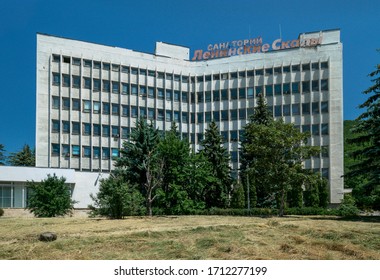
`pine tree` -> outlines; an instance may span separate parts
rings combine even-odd
[[[362,190],[359,192],[354,188],[353,193],[357,196],[364,196],[371,200],[367,203],[375,209],[380,209],[380,63],[374,71],[369,74],[373,83],[374,84],[362,93],[369,95],[368,99],[358,107],[367,110],[357,118],[358,124],[354,127],[353,132],[359,134],[349,142],[356,144],[361,147],[352,153],[352,156],[360,161],[349,167],[350,171],[344,175],[350,178],[360,177],[364,177],[367,181],[364,185],[356,186]]]
[[[20,152],[12,153],[11,154],[9,157],[9,163],[13,166],[35,166],[35,154],[34,150],[30,149],[29,145],[25,144]]]
[[[223,142],[218,127],[213,120],[209,125],[209,126],[206,130],[204,139],[201,143],[202,148],[201,152],[204,156],[210,163],[213,168],[213,172],[214,176],[218,179],[218,183],[210,187],[208,194],[207,202],[206,203],[208,207],[225,207],[228,205],[228,201],[232,185],[231,170],[229,164],[230,158],[226,148],[223,146]]]
[[[4,145],[2,144],[0,144],[0,166],[5,165],[5,161],[4,163],[5,157],[3,153],[5,152]]]

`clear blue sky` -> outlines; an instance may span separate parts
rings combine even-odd
[[[341,0],[298,1],[286,0],[259,1],[253,0],[221,0],[217,1],[205,0],[142,0],[138,1],[118,0],[66,0],[62,1],[46,0],[2,0],[0,4],[0,79],[1,83],[0,132],[0,143],[4,145],[8,153],[20,150],[25,143],[35,147],[35,103],[36,33],[38,32],[152,53],[154,49],[156,40],[190,47],[192,52],[197,49],[206,49],[208,44],[237,40],[262,36],[264,42],[271,42],[279,37],[279,25],[281,25],[282,39],[296,39],[299,33],[340,28],[344,57],[344,119],[355,119],[359,114],[358,105],[366,99],[362,91],[370,86],[371,82],[367,76],[380,61],[380,53],[375,51],[380,47],[380,0],[347,1]]]

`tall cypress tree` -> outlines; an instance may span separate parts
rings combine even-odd
[[[230,157],[226,149],[223,145],[222,137],[219,132],[219,128],[213,120],[209,125],[209,126],[206,130],[204,139],[201,143],[202,148],[201,152],[204,156],[211,164],[213,168],[213,172],[214,176],[218,179],[218,183],[211,186],[208,192],[206,203],[207,207],[226,207],[228,204],[229,195],[231,190],[232,181],[231,174],[231,169],[229,165]]]
[[[360,161],[355,163],[350,167],[350,171],[345,176],[350,178],[361,177],[359,176],[366,178],[367,182],[363,185],[358,186],[353,191],[354,195],[367,197],[370,201],[368,206],[371,206],[376,209],[380,209],[380,63],[374,71],[369,74],[373,83],[374,84],[362,93],[369,95],[368,99],[358,107],[367,110],[357,118],[358,124],[353,128],[353,132],[358,134],[358,136],[350,140],[351,143],[357,144],[360,148],[352,152],[352,156]]]

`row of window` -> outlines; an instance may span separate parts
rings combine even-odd
[[[93,101],[91,105],[91,100],[82,100],[82,110],[84,113],[103,114],[108,115],[110,114],[118,116],[137,118],[138,116],[142,117],[146,117],[149,119],[163,121],[163,120],[187,123],[189,120],[189,115],[191,123],[196,123],[195,119],[197,118],[197,123],[209,122],[213,119],[214,121],[243,120],[253,113],[253,108],[245,108],[207,112],[191,113],[168,110],[125,105],[121,105],[117,103],[113,103]],[[301,103],[278,105],[268,107],[275,117],[288,116],[319,114],[328,113],[328,101],[323,101],[321,102]],[[80,111],[81,108],[80,99],[71,99],[71,105],[69,98],[62,98],[62,109],[67,110]],[[52,109],[60,109],[60,101],[59,97],[53,96],[52,101]]]
[[[175,90],[143,86],[135,84],[121,83],[117,81],[114,81],[95,79],[84,77],[82,85],[84,89],[91,89],[94,91],[110,92],[112,89],[112,93],[130,95],[138,95],[147,96],[151,98],[165,99],[169,100],[180,101],[180,95],[182,102],[188,102],[189,93],[185,91],[181,92]],[[256,91],[256,95],[264,93],[265,88],[265,95],[269,96],[294,93],[306,93],[322,91],[328,91],[329,88],[328,79],[317,80],[319,79],[299,82],[272,84],[255,86]],[[225,89],[202,92],[197,92],[197,102],[212,102],[211,98],[215,101],[223,100],[253,98],[254,94],[254,87],[250,88],[234,88],[229,90]],[[81,88],[81,80],[80,76],[72,76],[72,80],[70,80],[70,75],[62,74],[62,87],[70,87],[71,83],[73,88]],[[53,85],[58,86],[61,84],[60,73],[53,73]],[[195,103],[195,93],[192,93],[191,103]]]
[[[130,135],[131,128],[127,127],[123,127],[115,126],[85,123],[82,123],[82,128],[79,122],[75,122],[52,120],[52,133],[59,133],[61,130],[61,124],[62,126],[62,133],[70,133],[73,135],[78,135],[81,133],[86,136],[98,136],[119,138],[120,137],[123,139],[128,139]],[[320,124],[310,124],[299,126],[300,125],[294,126],[303,132],[309,132],[312,136],[329,135],[329,126],[325,123]],[[244,138],[244,130],[233,130],[229,131],[221,131],[220,133],[224,142],[225,143],[242,141]],[[204,133],[185,133],[185,132],[181,135],[183,139],[188,139],[194,144],[197,136],[197,143],[203,140]]]
[[[197,76],[190,77],[191,82],[201,82],[215,80],[223,80],[241,78],[265,75],[269,75],[312,70],[313,71],[328,69],[329,66],[327,60],[322,62],[316,62],[272,67],[259,69],[226,73],[221,73]],[[62,60],[60,55],[53,54],[52,61],[58,64],[61,60],[64,63],[80,66],[82,63],[84,67],[100,69],[107,71],[111,70],[115,72],[129,73],[136,75],[156,77],[160,79],[172,80],[185,82],[189,82],[189,76],[185,76],[176,74],[160,72],[133,67],[126,66],[104,62],[90,60],[71,57],[66,56],[62,56]]]
[[[115,148],[97,147],[93,147],[87,146],[82,146],[82,152],[79,145],[68,145],[62,144],[61,148],[59,144],[52,143],[52,156],[58,156],[60,155],[65,158],[74,157],[78,157],[98,159],[109,159],[110,157],[115,158],[119,157],[119,149]]]

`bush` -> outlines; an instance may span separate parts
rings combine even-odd
[[[358,216],[359,212],[359,210],[356,206],[354,198],[350,195],[345,195],[343,201],[339,207],[338,210],[340,216],[347,217],[353,217]]]
[[[0,210],[0,217],[4,215],[4,211],[1,207]]]
[[[97,215],[106,216],[112,219],[121,219],[125,216],[134,215],[144,215],[146,211],[144,204],[144,199],[141,193],[135,188],[124,182],[123,178],[112,176],[111,177],[101,180],[99,191],[95,196],[91,194],[91,198],[94,200],[94,205],[89,205],[90,210],[91,208],[90,216],[95,216]]]
[[[65,184],[66,179],[64,177],[58,178],[55,174],[52,176],[48,175],[47,179],[44,180],[39,183],[33,181],[28,183],[28,188],[31,190],[26,209],[27,208],[37,217],[48,217],[63,216],[71,212],[72,209],[75,202],[71,198],[71,190],[69,185]]]

